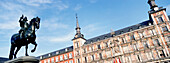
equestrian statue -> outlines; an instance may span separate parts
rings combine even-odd
[[[17,53],[23,45],[24,47],[25,45],[26,53],[25,51],[25,56],[29,56],[27,52],[28,47],[28,43],[29,45],[30,43],[34,45],[35,45],[33,49],[30,51],[33,52],[36,50],[37,44],[35,40],[36,40],[36,36],[35,32],[39,29],[40,25],[40,18],[38,17],[31,19],[31,20],[28,25],[27,18],[28,17],[24,17],[23,14],[20,18],[19,22],[20,24],[21,30],[20,28],[19,33],[17,33],[13,35],[12,34],[11,41],[11,45],[9,57],[10,60],[14,58],[16,58]]]

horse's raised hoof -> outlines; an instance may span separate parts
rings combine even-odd
[[[30,51],[32,52],[32,53],[36,50],[34,49]]]

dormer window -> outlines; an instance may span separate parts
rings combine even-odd
[[[115,35],[116,34],[111,35],[114,37]]]
[[[51,55],[52,54],[48,54],[49,58]]]
[[[99,37],[97,40],[98,41],[100,41]]]
[[[67,51],[67,48],[64,50]]]
[[[40,59],[42,59],[42,56],[40,56]]]
[[[107,36],[105,36],[104,39],[107,39]]]
[[[123,34],[123,31],[119,32],[122,34]]]
[[[139,26],[139,29],[143,27],[141,26]]]
[[[150,22],[149,25],[152,25]]]
[[[130,28],[129,31],[132,31],[134,29]]]
[[[56,52],[56,54],[59,54],[59,52]]]

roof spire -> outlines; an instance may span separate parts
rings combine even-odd
[[[75,31],[76,29],[76,34],[74,38],[74,39],[79,38],[83,38],[84,40],[84,36],[85,35],[81,34],[80,30],[81,28],[79,26],[77,14],[76,12],[76,26]]]
[[[79,26],[77,14],[76,12],[76,27],[79,28],[81,28]]]

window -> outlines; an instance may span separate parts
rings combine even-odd
[[[48,59],[48,63],[50,63],[50,59]]]
[[[100,47],[100,43],[98,46],[98,49],[102,49]]]
[[[111,57],[111,51],[106,51],[106,53],[107,57]]]
[[[84,53],[86,53],[86,49],[84,47]]]
[[[150,22],[149,25],[152,25]]]
[[[141,33],[139,33],[140,38],[143,38],[143,34]]]
[[[100,41],[99,37],[97,40],[98,41]]]
[[[165,54],[163,50],[160,50],[159,53],[161,54],[159,54],[161,58],[164,58],[165,56]]]
[[[143,44],[145,48],[149,48],[149,47],[147,43],[148,42],[143,42]]]
[[[133,44],[134,48],[133,46],[134,51],[139,49],[138,48],[136,45],[136,44]]]
[[[69,58],[72,58],[72,53],[69,53]]]
[[[77,59],[77,63],[80,63],[80,61],[81,60]]]
[[[51,58],[51,62],[54,63],[54,58]]]
[[[158,39],[155,39],[154,42],[155,45],[157,46],[161,46]]]
[[[128,45],[127,46],[123,46],[123,49],[125,53],[129,52],[129,48]]]
[[[92,59],[94,62],[94,55],[92,55]]]
[[[58,57],[56,57],[56,62],[58,62]]]
[[[56,54],[59,54],[59,52],[56,52]]]
[[[68,63],[68,61],[67,61],[64,63]]]
[[[154,28],[152,31],[155,36],[157,34]]]
[[[102,55],[103,54],[99,53],[100,59],[102,59]]]
[[[66,53],[64,56],[64,59],[68,59],[68,57]]]
[[[70,60],[69,63],[73,63],[73,60]]]
[[[85,56],[85,63],[87,63],[87,58]]]
[[[164,38],[167,40],[165,41],[170,42],[170,36],[168,36]]]
[[[109,44],[105,43],[106,47],[108,47],[108,45]]]
[[[79,47],[79,43],[77,41],[77,47]]]
[[[139,62],[141,61],[140,57],[141,56],[137,55],[137,58]]]
[[[168,30],[169,29],[165,26],[166,27],[162,27],[162,32],[167,32]]]
[[[159,23],[164,22],[162,17],[158,17],[158,21]]]
[[[131,29],[133,28],[129,29],[129,31],[134,31]]]
[[[121,41],[122,39],[122,43],[124,43],[124,39],[122,37]]]
[[[131,35],[131,40],[135,40],[135,39],[134,35]]]
[[[123,32],[122,30],[121,34],[125,33]]]
[[[63,56],[61,54],[60,59],[61,62],[63,60]]]
[[[77,55],[79,55],[79,51],[77,51]]]
[[[45,63],[47,63],[45,59],[44,62]]]

